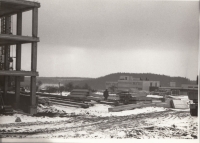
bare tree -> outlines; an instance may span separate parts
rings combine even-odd
[[[70,83],[66,83],[64,84],[65,90],[66,90],[70,92],[74,89],[74,86],[72,82],[68,82]]]

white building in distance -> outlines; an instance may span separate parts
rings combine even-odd
[[[110,91],[114,92],[119,91],[132,91],[139,90],[150,91],[150,87],[151,89],[155,89],[159,87],[160,87],[160,81],[156,81],[142,80],[139,78],[134,78],[131,76],[120,76],[118,81],[116,82],[106,82],[106,88]]]

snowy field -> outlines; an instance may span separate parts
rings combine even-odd
[[[64,113],[67,116],[61,117],[48,117],[44,116],[38,117],[33,117],[25,115],[19,114],[15,114],[11,116],[0,115],[0,134],[2,138],[34,138],[38,139],[42,138],[51,139],[55,138],[62,139],[114,139],[126,139],[128,138],[141,139],[196,139],[198,136],[198,118],[190,116],[189,109],[181,110],[174,110],[169,108],[157,107],[147,107],[124,111],[118,112],[108,112],[108,108],[111,107],[110,105],[96,104],[95,105],[86,109],[71,107],[66,107],[54,105],[49,108],[45,106],[39,106],[37,110],[48,110],[54,112]],[[15,122],[15,119],[20,116],[21,122]]]

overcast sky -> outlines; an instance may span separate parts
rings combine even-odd
[[[194,2],[182,1],[151,1],[115,0],[38,0],[41,4],[39,11],[39,33],[40,41],[38,44],[38,70],[40,76],[93,77],[98,77],[117,72],[142,73],[152,73],[186,77],[195,80],[198,73],[198,65],[199,13],[199,5],[198,1]],[[26,43],[23,47],[22,69],[30,69],[30,50]],[[24,29],[22,34],[26,35],[31,35],[28,25],[31,23],[30,12],[24,14],[23,25]]]

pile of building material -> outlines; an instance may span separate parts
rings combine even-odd
[[[131,103],[135,104],[144,103],[145,104],[152,103],[152,98],[143,96],[139,97],[132,97],[131,99]]]
[[[59,97],[61,98],[51,98],[50,101],[54,104],[56,105],[67,106],[81,108],[90,108],[88,107],[93,105],[88,103],[73,102],[72,101]]]
[[[138,91],[133,93],[122,91],[118,93],[117,93],[119,97],[119,101],[122,103],[127,104],[131,104],[135,103],[133,104],[144,103],[152,103],[151,98],[147,97],[146,96],[146,92],[140,92]]]
[[[14,111],[12,107],[10,106],[6,106],[4,103],[3,97],[0,91],[0,114],[9,115],[15,114],[14,113]]]
[[[98,102],[102,100],[104,100],[103,92],[102,94],[100,94],[92,93],[91,95],[87,97],[90,101],[91,100],[98,101]]]
[[[182,100],[174,100],[170,98],[166,98],[164,103],[160,100],[158,98],[156,103],[154,98],[151,102],[151,98],[147,97],[132,97],[132,103],[136,103],[135,104],[121,105],[116,107],[110,108],[107,110],[110,112],[116,112],[126,110],[130,110],[135,108],[146,107],[152,106],[168,108],[183,109],[187,109],[189,108],[186,101]]]
[[[119,96],[117,95],[109,95],[108,100],[115,101],[119,100]]]
[[[180,109],[188,109],[189,108],[186,100],[182,100],[178,99],[180,100],[171,98],[165,98],[165,102],[154,102],[157,107],[171,108]]]
[[[51,107],[49,106],[44,106],[41,104],[40,103],[37,107],[37,114],[33,115],[36,116],[44,116],[55,117],[59,116],[63,114],[66,114],[66,112],[62,110],[59,110],[52,106]]]
[[[172,107],[176,109],[188,109],[189,107],[187,104],[187,102],[183,100],[172,100]]]
[[[120,104],[118,101],[112,102],[114,101],[102,101],[104,100],[101,101],[98,103],[110,105],[117,106]]]
[[[160,101],[158,100],[164,101],[164,96],[156,95],[148,95],[145,97],[151,97],[153,99],[151,100]]]
[[[12,107],[10,106],[5,106],[7,105],[1,106],[0,104],[0,114],[7,115],[13,115],[15,113]]]
[[[172,99],[170,99],[166,98],[165,101],[166,102],[154,102],[155,104],[155,106],[160,107],[168,108],[172,108]]]
[[[90,91],[86,89],[75,89],[73,90],[72,90],[70,94],[67,96],[69,99],[83,101],[88,101],[87,97],[90,96]]]
[[[148,93],[146,91],[140,90],[142,91],[134,91],[133,93],[133,90],[130,94],[133,96],[137,96],[141,97],[143,97],[141,96],[146,97]]]
[[[52,103],[48,97],[42,97],[38,96],[37,99],[37,103],[40,104],[47,106],[52,106]]]
[[[89,102],[86,103],[85,101],[88,101],[86,100],[82,99],[84,100],[78,99],[80,100],[75,100],[75,99],[70,97],[70,98],[67,96],[61,96],[49,94],[44,94],[40,93],[37,100],[37,103],[40,104],[47,106],[54,105],[67,106],[81,108],[88,108],[89,106],[93,106],[93,104]]]
[[[117,112],[127,110],[129,110],[142,107],[146,107],[155,106],[155,103],[145,104],[141,103],[139,104],[132,104],[117,106],[112,108],[108,108],[108,111],[111,112]]]
[[[91,96],[87,97],[92,100],[92,99],[102,101],[100,100],[104,100],[104,98],[103,93],[92,93]],[[110,101],[115,101],[119,100],[119,95],[115,94],[109,94],[108,98],[106,98]]]

